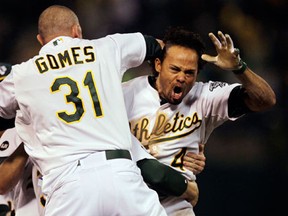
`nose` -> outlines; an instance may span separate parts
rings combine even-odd
[[[181,83],[185,82],[185,80],[186,76],[184,72],[181,72],[177,74],[177,81],[181,82]]]

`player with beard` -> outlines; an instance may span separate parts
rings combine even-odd
[[[161,55],[152,62],[153,76],[141,76],[126,82],[122,85],[124,93],[127,112],[131,131],[153,156],[163,163],[171,166],[180,172],[189,179],[195,179],[195,175],[184,166],[184,158],[191,153],[199,154],[199,143],[205,144],[213,130],[228,120],[233,121],[247,113],[265,111],[273,106],[276,102],[274,91],[266,81],[254,72],[241,60],[238,49],[234,48],[233,42],[229,35],[218,31],[218,38],[211,32],[209,36],[214,44],[218,55],[213,57],[204,53],[204,43],[199,35],[181,28],[171,28],[166,34],[163,39],[165,46]],[[223,69],[223,73],[233,73],[240,82],[231,84],[221,81],[198,82],[197,77],[205,61],[212,63]],[[168,196],[162,196],[161,202],[169,216],[180,215],[194,215],[193,206],[184,199]]]

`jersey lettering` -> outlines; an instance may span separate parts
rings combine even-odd
[[[179,169],[184,170],[183,165],[184,157],[186,153],[187,149],[186,147],[185,147],[181,149],[178,154],[175,155],[174,159],[171,164],[171,166],[178,168],[181,168]]]
[[[67,66],[71,66],[73,64],[81,64],[89,62],[94,62],[96,58],[96,54],[93,52],[94,48],[91,46],[86,46],[82,48],[80,47],[73,47],[69,50],[65,50],[63,53],[59,53],[55,55],[47,54],[46,56],[42,56],[36,59],[35,63],[39,72],[40,73],[44,73],[50,70],[51,69],[58,69],[63,68]]]
[[[167,116],[163,113],[158,114],[155,123],[154,127],[150,135],[148,131],[149,127],[149,122],[148,118],[144,118],[139,120],[134,123],[130,122],[131,131],[143,145],[152,144],[163,142],[180,138],[188,135],[192,133],[201,126],[202,120],[198,118],[197,111],[190,116],[185,116],[177,112],[170,121]],[[169,134],[169,136],[165,135]]]
[[[70,94],[66,94],[65,99],[68,104],[72,104],[74,107],[75,112],[69,113],[67,112],[69,111],[61,111],[57,112],[58,117],[62,120],[67,123],[70,123],[75,122],[80,120],[84,114],[85,110],[84,109],[83,101],[80,96],[79,92],[79,86],[77,82],[73,80],[69,77],[62,77],[55,79],[51,87],[52,94],[53,93],[60,91],[61,87],[65,85],[69,87],[70,89]],[[92,76],[91,71],[88,71],[85,76],[84,81],[84,86],[87,86],[92,100],[93,106],[95,113],[95,117],[101,117],[103,114],[100,101],[99,98],[95,84],[95,83]]]

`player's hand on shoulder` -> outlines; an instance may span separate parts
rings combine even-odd
[[[186,154],[184,157],[184,167],[189,170],[193,172],[196,175],[200,173],[204,170],[206,163],[206,158],[204,154],[204,144],[199,144],[199,154],[198,154],[191,152],[186,153]]]

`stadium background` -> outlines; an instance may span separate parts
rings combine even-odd
[[[287,187],[288,173],[287,121],[288,95],[288,29],[287,16],[288,4],[287,0],[189,0],[90,0],[56,1],[50,0],[34,1],[2,0],[0,10],[0,61],[15,64],[26,60],[36,54],[41,47],[36,40],[38,16],[43,9],[52,4],[62,4],[68,6],[78,14],[85,38],[97,38],[112,33],[119,33],[139,31],[160,38],[168,26],[185,26],[196,32],[200,33],[205,41],[208,53],[215,54],[213,45],[208,37],[208,33],[220,30],[231,35],[236,47],[240,48],[242,57],[254,71],[263,77],[271,84],[277,95],[277,105],[272,109],[264,113],[246,116],[235,123],[228,122],[214,131],[206,146],[206,155],[207,159],[205,171],[198,176],[198,182],[200,189],[200,198],[195,210],[197,216],[237,216],[243,215],[250,216],[282,215],[282,212],[287,212],[286,208],[288,193]],[[201,73],[199,78],[204,81],[209,79],[233,82],[237,81],[233,75],[225,73],[208,64]],[[146,64],[139,68],[131,70],[125,75],[124,80],[150,72]]]

